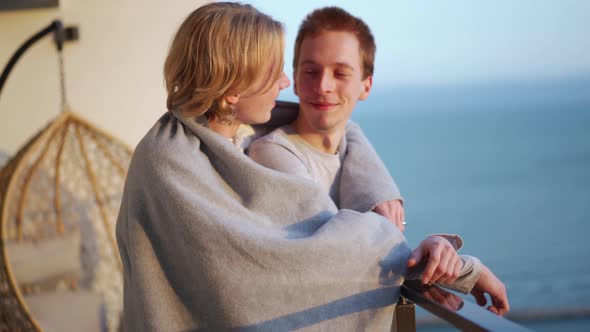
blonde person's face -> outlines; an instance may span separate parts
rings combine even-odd
[[[298,63],[298,68],[294,76],[295,92],[299,96],[300,108],[300,116],[305,123],[316,131],[325,133],[344,128],[358,100],[363,100],[368,97],[372,84],[372,77],[363,78],[358,38],[350,32],[332,31],[325,31],[316,36],[304,39],[301,45]]]
[[[271,111],[274,107],[280,91],[286,88],[291,84],[285,73],[283,71],[278,79],[273,84],[271,88],[266,91],[251,93],[247,92],[241,95],[238,100],[233,106],[236,115],[235,119],[245,124],[258,124],[267,122],[270,119]]]

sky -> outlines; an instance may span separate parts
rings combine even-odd
[[[337,5],[360,17],[368,23],[376,39],[377,47],[374,81],[374,87],[385,87],[395,85],[442,85],[456,83],[507,81],[543,81],[590,77],[590,0],[505,0],[483,1],[479,0],[413,1],[354,0],[342,1],[305,0],[286,1],[264,0],[245,1],[285,24],[287,33],[286,38],[285,71],[291,79],[292,50],[298,26],[305,15],[315,8],[331,5]]]

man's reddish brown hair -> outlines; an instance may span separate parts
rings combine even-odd
[[[295,43],[293,67],[295,73],[298,68],[299,54],[304,39],[316,36],[325,31],[338,31],[349,32],[353,34],[357,37],[359,44],[359,50],[361,58],[361,64],[363,72],[363,79],[373,75],[376,47],[374,38],[367,24],[361,19],[352,15],[341,8],[337,7],[325,7],[313,11],[304,19],[299,28]]]

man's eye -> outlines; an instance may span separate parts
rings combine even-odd
[[[345,72],[336,72],[335,75],[337,77],[345,77],[349,76],[349,74]]]

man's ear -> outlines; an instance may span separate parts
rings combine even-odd
[[[227,103],[231,105],[234,105],[238,103],[240,96],[239,94],[231,94],[233,95],[228,95],[224,96],[224,98]]]
[[[368,77],[361,81],[362,85],[361,90],[361,94],[359,98],[359,100],[363,100],[367,99],[370,93],[372,86],[373,82],[372,80],[372,76],[368,76]]]

